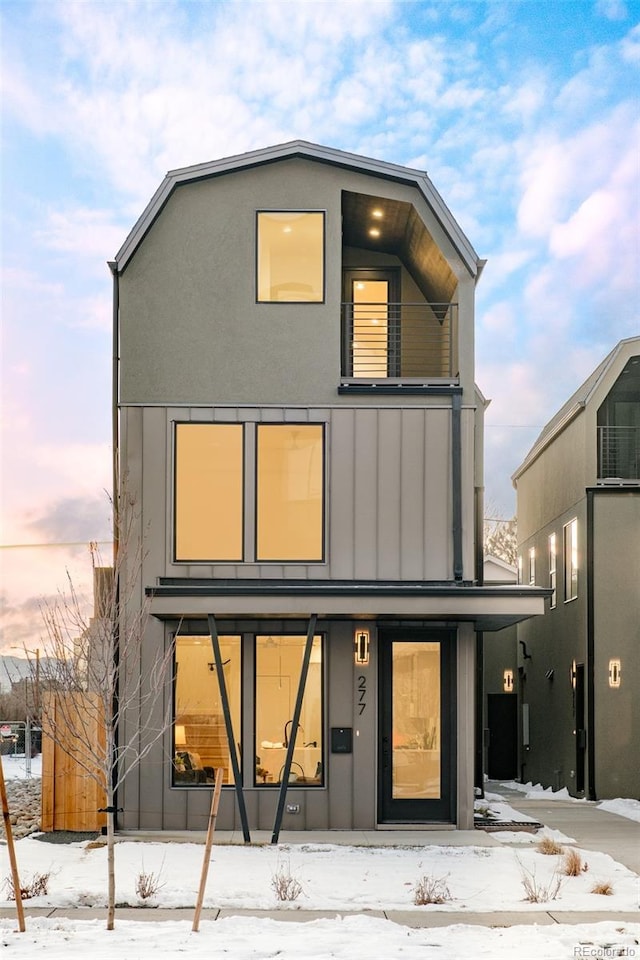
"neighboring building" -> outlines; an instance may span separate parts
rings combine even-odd
[[[482,638],[481,684],[483,703],[483,712],[478,726],[483,732],[482,746],[483,750],[481,773],[493,780],[510,781],[520,776],[519,761],[518,658],[517,625],[513,624],[495,633],[485,633]],[[517,568],[496,556],[486,555],[484,561],[484,584],[500,585],[515,584],[517,580]],[[477,786],[481,786],[483,780],[477,775]]]
[[[545,589],[517,586],[480,586],[475,570],[480,556],[483,398],[474,385],[474,290],[483,265],[425,173],[299,141],[169,173],[111,265],[115,292],[115,393],[119,415],[117,462],[135,503],[146,548],[134,607],[151,604],[141,664],[176,643],[171,729],[127,780],[118,802],[123,829],[201,829],[207,824],[214,768],[226,769],[218,826],[269,829],[373,828],[388,824],[473,825],[475,631],[497,629],[544,611]],[[137,719],[131,711],[124,736],[134,735]]]
[[[546,616],[518,627],[520,655],[520,695],[525,717],[521,777],[588,798],[640,797],[638,742],[640,735],[640,416],[640,337],[622,340],[547,425],[513,478],[517,491],[518,538],[522,582],[548,586],[553,591]]]

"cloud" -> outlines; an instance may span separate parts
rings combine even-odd
[[[104,261],[109,250],[114,255],[124,241],[127,232],[125,228],[113,222],[113,212],[86,208],[77,208],[66,210],[50,210],[44,226],[36,232],[36,238],[50,249],[70,254],[77,258],[90,258],[98,262],[102,271],[106,269]],[[83,263],[83,271],[87,267]]]
[[[110,520],[111,510],[107,497],[84,496],[62,498],[48,505],[46,511],[28,522],[27,526],[38,540],[50,543],[78,542],[87,543],[91,541],[108,540],[111,536]]]

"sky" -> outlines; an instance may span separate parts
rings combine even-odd
[[[106,847],[85,842],[55,844],[28,837],[15,843],[19,879],[22,887],[38,876],[49,876],[47,894],[23,902],[24,908],[49,908],[50,916],[26,916],[26,933],[17,933],[15,917],[0,920],[0,941],[15,960],[31,960],[36,955],[52,960],[111,960],[114,956],[135,960],[157,960],[184,955],[196,958],[224,957],[240,960],[436,960],[556,960],[560,957],[637,956],[640,922],[626,922],[624,914],[637,915],[637,875],[604,852],[580,849],[572,838],[546,826],[536,831],[477,832],[473,845],[453,845],[435,833],[427,845],[377,847],[324,844],[319,842],[237,845],[222,843],[215,833],[206,879],[203,908],[226,911],[218,920],[202,919],[197,933],[192,932],[193,913],[203,865],[204,843],[128,841],[119,837],[115,852],[116,902],[122,906],[184,909],[172,919],[158,920],[154,909],[145,910],[140,920],[125,919],[116,909],[115,931],[106,932],[104,919],[83,919],[82,910],[67,918],[52,911],[78,907],[105,907],[107,882]],[[487,795],[484,803],[500,820],[516,822],[530,820],[517,798],[508,802],[498,793]],[[529,913],[529,923],[508,927],[480,925],[471,915],[497,912]],[[638,819],[640,802],[616,800],[601,815],[605,833],[610,819]],[[416,905],[416,887],[425,878],[445,897],[442,904]],[[567,801],[566,791],[555,794],[530,785],[519,785],[524,797],[544,801],[553,809],[555,800]],[[525,880],[541,892],[559,882],[556,899],[525,903]],[[301,890],[295,900],[278,901],[272,882],[296,880]],[[576,851],[583,869],[576,877],[563,874],[564,851]],[[142,873],[157,887],[151,898],[141,899],[135,888]],[[563,854],[543,855],[536,846],[543,837],[555,839]],[[21,778],[20,758],[4,758],[7,779]],[[451,915],[450,925],[422,926],[432,912]],[[0,877],[11,875],[7,846],[0,844]],[[241,912],[276,910],[287,922]],[[594,894],[594,885],[610,883],[611,895]],[[5,889],[0,887],[0,908],[12,908]],[[394,912],[400,923],[385,919],[382,911]],[[308,916],[297,911],[321,911],[317,919]],[[596,911],[602,922],[592,922]]]
[[[168,170],[299,138],[426,171],[486,265],[477,291],[476,380],[490,403],[486,418],[486,512],[506,519],[516,511],[511,476],[545,423],[620,339],[640,334],[640,109],[640,2],[636,0],[436,0],[432,2],[232,0],[228,2],[161,0],[4,0],[0,3],[2,58],[2,401],[1,572],[4,631],[0,651],[43,644],[40,602],[65,586],[67,570],[82,591],[90,580],[87,542],[101,541],[108,558],[111,423],[111,280],[107,266]]]

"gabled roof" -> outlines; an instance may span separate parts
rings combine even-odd
[[[627,344],[637,344],[640,350],[640,336],[621,340],[566,402],[544,427],[523,461],[511,477],[513,484],[540,454],[589,403],[593,394],[615,364],[620,353]]]
[[[291,158],[303,158],[415,186],[422,194],[472,276],[478,276],[484,264],[478,257],[475,251],[425,172],[296,139],[290,142],[217,160],[169,171],[117,254],[112,269],[123,272],[141,242],[166,203],[173,190],[181,185]]]

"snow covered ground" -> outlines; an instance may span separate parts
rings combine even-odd
[[[575,877],[563,877],[557,898],[549,902],[526,903],[523,880],[545,887],[560,875],[562,857],[541,855],[531,833],[492,834],[503,842],[494,846],[368,848],[337,845],[213,846],[204,907],[280,910],[290,922],[246,916],[201,921],[199,933],[192,933],[190,920],[116,920],[116,931],[107,932],[103,920],[82,920],[82,908],[73,919],[27,917],[27,933],[18,933],[15,919],[0,920],[0,941],[7,957],[30,960],[37,954],[52,960],[112,960],[160,960],[181,956],[251,960],[329,960],[430,960],[538,958],[552,960],[577,957],[640,956],[640,923],[623,923],[615,913],[638,910],[638,877],[603,853],[581,852],[588,868]],[[124,905],[155,907],[194,907],[205,847],[197,844],[121,841],[116,848],[117,903]],[[106,903],[106,847],[92,843],[55,844],[29,837],[15,843],[22,886],[38,874],[49,874],[48,894],[24,902],[26,907],[100,907]],[[513,910],[530,914],[531,925],[493,929],[459,922],[465,914]],[[545,911],[584,911],[611,912],[611,922],[547,925]],[[416,906],[415,887],[424,876],[439,881],[452,897],[441,905]],[[302,891],[295,901],[279,903],[273,888],[273,879],[288,874],[299,882]],[[409,920],[436,911],[451,911],[450,926],[412,928]],[[406,911],[406,925],[368,915],[332,916],[339,911]],[[12,908],[3,882],[10,874],[7,846],[0,846],[0,908]],[[142,901],[135,890],[140,874],[155,875],[159,888],[152,898]],[[299,910],[323,910],[331,916],[302,923],[294,920]],[[614,891],[609,897],[590,892],[596,882],[608,882]],[[6,779],[21,775],[16,769],[3,758]],[[500,802],[489,797],[489,806],[494,809]]]

